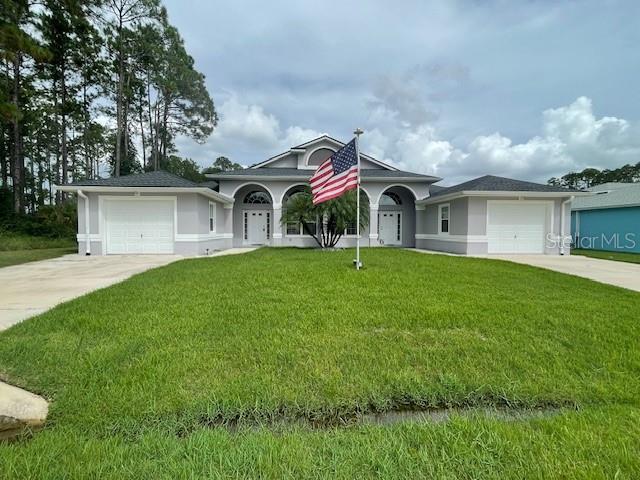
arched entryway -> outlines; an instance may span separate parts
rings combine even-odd
[[[264,186],[256,184],[247,184],[238,189],[234,196],[234,246],[263,245],[267,245],[271,243],[273,236],[273,198],[271,194]]]
[[[398,185],[399,186],[392,186],[383,191],[378,200],[378,220],[377,224],[378,230],[378,243],[382,246],[411,247],[415,247],[415,228],[416,222],[415,201],[416,199],[412,191],[406,187]]]

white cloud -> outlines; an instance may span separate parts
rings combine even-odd
[[[391,138],[380,138],[383,134],[376,129],[374,145],[382,158],[391,158],[400,168],[442,176],[448,184],[485,174],[492,174],[536,181],[545,181],[552,176],[561,175],[572,170],[580,170],[588,167],[615,168],[627,163],[637,163],[640,159],[640,144],[638,128],[625,120],[614,117],[595,118],[592,101],[585,97],[580,97],[572,104],[543,112],[543,135],[534,137],[523,143],[516,143],[497,132],[489,135],[477,136],[462,150],[457,148],[450,142],[439,137],[434,127],[428,124],[405,128],[401,127],[390,131]]]
[[[261,105],[242,103],[235,93],[231,93],[218,107],[220,119],[217,127],[204,145],[197,145],[189,139],[183,138],[178,139],[177,146],[183,156],[193,158],[202,166],[209,166],[217,156],[223,155],[246,166],[280,152],[318,136],[322,133],[295,125],[282,128],[278,119],[273,114],[266,112]],[[261,156],[256,159],[256,152],[260,152]]]
[[[260,147],[270,148],[277,143],[280,132],[279,121],[271,114],[266,114],[261,106],[244,104],[239,101],[236,95],[232,94],[219,108],[220,121],[211,138],[213,142],[230,140],[248,142]]]

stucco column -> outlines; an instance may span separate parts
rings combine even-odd
[[[274,246],[282,246],[282,236],[283,238],[281,221],[282,213],[282,204],[274,204],[273,207],[272,235],[272,240],[271,244]]]
[[[223,208],[224,218],[223,216],[224,232],[223,231],[224,237],[230,239],[224,243],[228,243],[229,249],[233,244],[233,204],[227,205],[225,204]]]
[[[370,203],[369,222],[369,246],[374,247],[379,246],[378,235],[378,212],[379,206],[376,204]]]
[[[416,235],[426,233],[426,214],[424,205],[415,205],[415,221],[416,225],[415,230]]]

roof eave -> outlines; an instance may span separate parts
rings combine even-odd
[[[437,203],[444,201],[451,200],[463,197],[470,197],[474,196],[479,197],[495,196],[500,197],[515,197],[542,198],[567,197],[580,196],[587,196],[592,194],[589,192],[575,192],[569,191],[565,192],[561,191],[553,192],[527,191],[484,191],[468,190],[466,191],[453,192],[449,194],[437,195],[428,197],[414,202],[418,205],[423,205]]]
[[[234,203],[234,199],[226,195],[212,190],[206,187],[162,187],[158,186],[154,187],[118,186],[111,186],[89,185],[85,186],[79,185],[53,185],[55,191],[76,192],[80,190],[84,192],[125,193],[137,192],[142,193],[197,193],[209,198],[216,200],[224,204],[230,205]]]
[[[293,180],[297,181],[310,179],[313,174],[313,170],[309,170],[309,176],[287,175],[236,175],[220,176],[216,174],[205,174],[209,178],[220,180],[282,180],[286,181]],[[367,177],[360,177],[362,182],[378,181],[411,182],[424,182],[435,183],[443,179],[437,177],[425,176],[415,177],[411,176],[405,177],[387,177],[383,176],[377,177],[365,176]]]
[[[596,206],[574,207],[572,205],[572,211],[578,211],[597,210],[608,209],[623,208],[627,208],[640,207],[640,203],[633,203],[629,204],[622,204],[600,205]]]

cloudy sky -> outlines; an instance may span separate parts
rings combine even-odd
[[[587,166],[605,168],[640,161],[640,2],[636,0],[535,1],[499,0],[325,0],[321,2],[268,0],[165,0],[172,23],[178,27],[198,68],[204,75],[222,121],[204,146],[183,139],[179,143],[180,152],[207,166],[220,154],[248,166],[325,132],[346,141],[355,127],[363,127],[362,150],[406,170],[439,175],[447,185],[486,173],[539,181]]]

